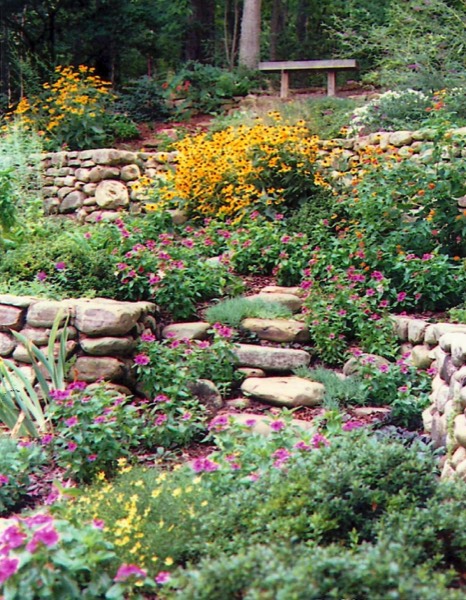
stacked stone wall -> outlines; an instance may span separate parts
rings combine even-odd
[[[40,348],[45,349],[49,342],[52,327],[56,319],[60,317],[61,325],[67,324],[67,354],[69,359],[73,359],[70,378],[91,383],[102,379],[117,384],[123,385],[132,390],[136,384],[132,370],[134,352],[141,333],[155,332],[156,327],[155,312],[156,306],[149,302],[122,302],[106,299],[82,299],[57,301],[45,300],[24,296],[0,295],[0,358],[9,358],[18,366],[24,368],[26,374],[33,379],[33,372],[29,355],[24,345],[18,341],[13,332],[17,332]]]
[[[142,177],[152,179],[167,170],[176,161],[176,153],[155,152],[151,153],[126,151],[111,149],[92,150],[49,153],[42,157],[44,211],[46,215],[66,215],[75,217],[82,222],[95,222],[102,219],[115,220],[121,211],[127,211],[134,214],[141,212],[141,196],[136,188]]]

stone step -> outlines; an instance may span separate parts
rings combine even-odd
[[[303,406],[312,407],[317,406],[322,403],[325,390],[324,386],[320,383],[294,376],[288,377],[248,378],[241,384],[241,389],[244,394],[265,402],[275,405],[289,408]]]
[[[309,365],[311,357],[309,353],[303,350],[255,345],[251,344],[237,344],[234,350],[238,363],[238,367],[247,367],[258,368],[266,371],[290,372],[297,367]]]
[[[307,342],[310,338],[308,328],[304,323],[290,319],[275,319],[247,318],[242,321],[241,326],[245,330],[255,334],[261,339],[277,342],[285,342],[289,343],[296,342]]]

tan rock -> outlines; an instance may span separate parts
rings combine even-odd
[[[70,313],[70,305],[64,302],[49,300],[44,300],[33,303],[29,308],[26,319],[28,325],[32,327],[47,328],[52,327],[59,314],[61,314],[60,320],[60,324],[62,324]]]
[[[14,330],[18,331],[21,327],[23,318],[24,311],[20,308],[8,305],[0,304],[0,331],[6,332],[4,331]]]
[[[466,418],[464,414],[461,414],[454,418],[454,425],[453,434],[454,438],[460,446],[466,447]]]
[[[424,344],[424,335],[427,328],[429,324],[427,321],[420,319],[409,319],[408,324],[408,341],[414,344]]]
[[[121,181],[105,180],[99,183],[95,191],[95,197],[97,205],[102,208],[109,209],[113,209],[121,207],[125,207],[129,205],[129,196],[127,187]]]
[[[135,340],[131,337],[112,337],[108,336],[95,338],[91,337],[81,337],[80,342],[80,346],[85,353],[94,356],[125,356],[131,353],[135,347]]]
[[[162,338],[170,338],[179,340],[186,339],[192,340],[190,339],[205,340],[208,336],[208,331],[211,327],[210,323],[198,321],[200,322],[178,323],[169,325],[163,328],[162,333]]]
[[[126,182],[129,181],[133,181],[139,179],[141,176],[141,172],[139,166],[136,164],[127,165],[122,167],[120,176],[122,180]]]
[[[112,357],[88,357],[80,356],[76,361],[74,368],[75,373],[78,380],[88,382],[94,382],[101,379],[106,381],[117,382],[124,378],[126,371],[124,363],[117,359]]]
[[[270,319],[248,318],[242,321],[241,325],[243,329],[255,334],[261,339],[278,342],[305,342],[310,339],[308,327],[305,324],[294,320],[278,319]]]
[[[32,303],[37,301],[38,298],[31,296],[19,296],[8,294],[0,294],[0,304],[18,307],[19,308],[25,308],[29,307]]]
[[[442,323],[436,323],[428,326],[425,332],[425,343],[431,346],[435,346],[442,335],[449,333],[466,333],[466,324]]]
[[[413,140],[412,136],[412,132],[408,131],[398,131],[390,134],[389,139],[389,143],[394,146],[398,147],[405,146],[409,146]]]
[[[284,372],[291,371],[300,366],[308,366],[310,362],[310,354],[302,350],[261,346],[249,344],[236,344],[234,351],[238,361],[238,366],[243,367],[243,366],[257,368],[267,371],[277,371]]]
[[[283,286],[269,285],[261,289],[260,294],[270,293],[291,294],[297,296],[301,296],[304,294],[304,290],[298,286],[287,287]]]
[[[14,338],[10,335],[6,333],[0,333],[0,357],[8,357],[12,353],[15,348],[17,343]]]
[[[369,363],[379,367],[383,365],[389,366],[391,363],[386,359],[380,356],[374,354],[364,353],[358,357],[353,356],[344,364],[343,369],[343,374],[346,376],[350,376],[356,374],[364,363]]]
[[[99,165],[92,168],[89,172],[89,183],[98,183],[104,180],[118,179],[120,175],[119,169],[115,167],[103,166]]]
[[[147,307],[147,303],[133,303],[99,300],[95,300],[87,302],[78,302],[76,306],[75,326],[81,332],[93,337],[116,336],[122,336],[127,334],[136,324]]]
[[[307,379],[292,376],[287,377],[248,378],[241,384],[241,389],[244,394],[278,406],[294,407],[301,406],[317,406],[322,402],[325,390],[324,386],[320,383],[314,382]]]
[[[430,348],[426,345],[417,345],[412,348],[411,354],[411,362],[413,366],[421,370],[429,369],[433,361],[433,359],[430,354]]]
[[[266,377],[266,373],[262,370],[257,368],[253,368],[243,367],[242,368],[238,368],[237,371],[239,373],[243,376],[247,378],[248,377],[254,377],[261,378]]]
[[[293,294],[285,293],[270,293],[272,292],[265,293],[261,293],[252,296],[248,296],[249,299],[258,298],[267,301],[276,302],[285,306],[293,312],[297,312],[301,309],[303,302],[301,298]]]

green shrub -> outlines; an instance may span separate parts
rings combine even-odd
[[[448,573],[437,573],[422,565],[413,565],[403,555],[403,549],[397,545],[383,546],[366,544],[354,550],[347,550],[335,545],[325,548],[300,545],[286,546],[278,545],[273,539],[266,545],[256,545],[234,555],[226,553],[214,559],[206,558],[195,566],[189,566],[177,572],[161,593],[161,598],[166,600],[178,598],[185,600],[216,600],[220,598],[240,598],[268,600],[314,600],[352,598],[360,600],[385,600],[389,598],[402,598],[408,600],[461,600],[463,592],[449,587],[454,585],[453,576]]]
[[[288,318],[292,317],[292,311],[284,305],[277,302],[272,302],[258,298],[239,297],[223,300],[208,308],[205,313],[205,318],[210,324],[219,323],[233,327],[239,327],[243,319],[252,317],[259,318]]]
[[[365,404],[367,395],[364,390],[362,382],[359,378],[350,376],[342,378],[335,371],[321,367],[312,368],[300,367],[293,372],[298,376],[309,379],[323,384],[325,388],[324,401],[324,406],[328,409],[333,409],[341,407],[339,406],[358,405]]]
[[[39,466],[43,464],[45,460],[45,456],[41,448],[33,444],[27,445],[2,435],[0,438],[0,514],[4,515],[13,509],[18,507],[19,503],[26,496],[28,492],[27,488],[30,481],[30,475],[37,472]]]
[[[126,83],[119,92],[116,104],[116,110],[120,111],[127,116],[137,122],[147,122],[157,120],[161,120],[168,116],[168,108],[165,102],[162,88],[160,83],[153,77],[144,76]]]

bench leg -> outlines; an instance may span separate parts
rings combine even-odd
[[[328,71],[327,74],[327,96],[336,96],[336,71]]]
[[[283,100],[284,99],[288,98],[289,92],[289,73],[286,71],[281,71],[281,85],[280,96]]]

